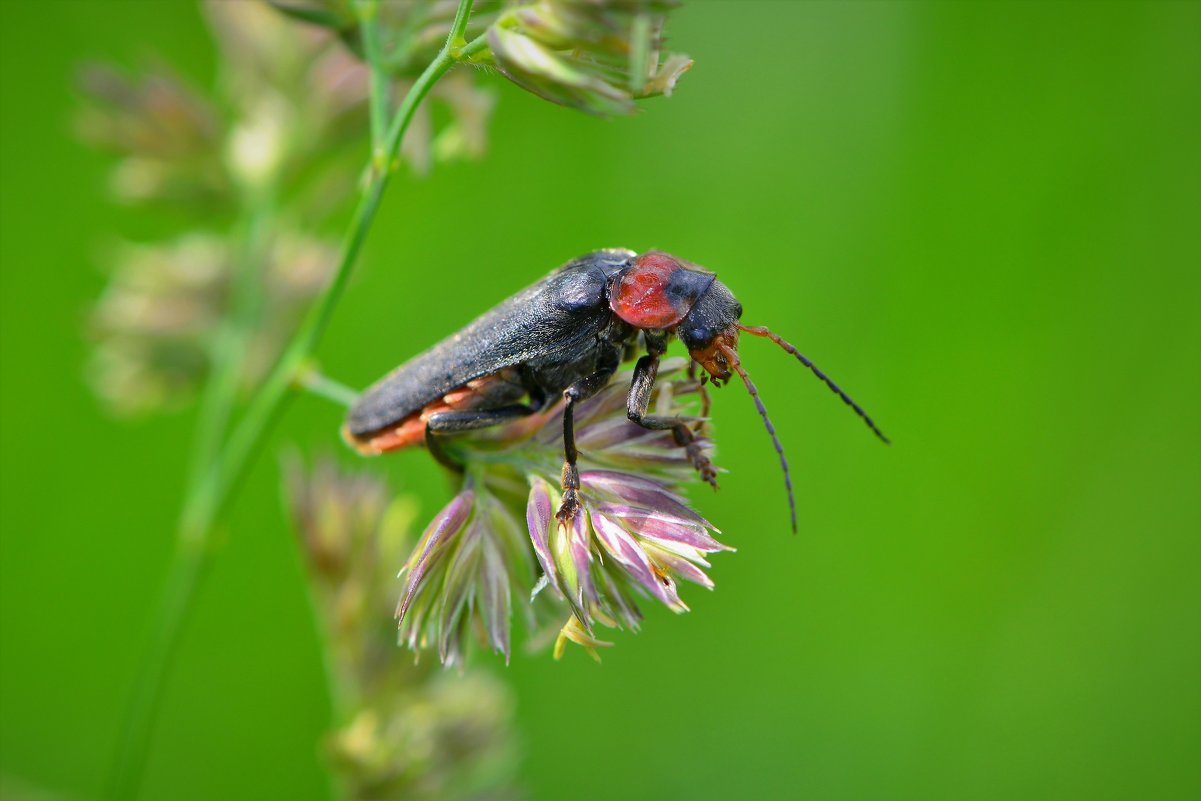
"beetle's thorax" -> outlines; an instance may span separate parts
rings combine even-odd
[[[634,258],[629,265],[612,276],[608,285],[608,300],[611,311],[627,324],[642,330],[670,330],[683,320],[715,281],[715,275],[660,251],[650,251]]]
[[[650,251],[634,258],[631,263],[609,279],[608,296],[610,308],[618,318],[634,328],[646,331],[660,331],[680,337],[694,360],[705,368],[713,378],[724,381],[731,376],[731,368],[723,348],[736,349],[739,331],[736,326],[742,312],[741,305],[713,273],[660,251]]]

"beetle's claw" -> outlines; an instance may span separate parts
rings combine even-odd
[[[675,439],[678,445],[684,448],[688,459],[703,481],[712,486],[714,490],[718,489],[716,468],[708,457],[696,432],[683,423],[675,427],[674,432]]]
[[[570,487],[565,489],[561,504],[556,514],[556,518],[560,525],[566,527],[572,525],[580,506],[576,489]]]
[[[562,473],[562,484],[563,496],[559,509],[556,514],[556,518],[561,526],[571,526],[579,506],[578,489],[580,485],[578,467],[572,461],[565,461]]]
[[[710,485],[715,491],[719,489],[717,478],[717,470],[709,459],[702,453],[693,456],[693,464],[699,473],[702,480]]]

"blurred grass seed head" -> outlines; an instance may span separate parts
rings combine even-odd
[[[465,36],[469,63],[491,67],[521,88],[552,102],[602,116],[630,114],[636,112],[635,100],[660,95],[670,95],[680,77],[694,62],[683,54],[662,52],[662,29],[668,13],[679,4],[671,0],[541,0],[537,2],[476,2]],[[377,13],[388,62],[396,75],[414,75],[429,62],[448,34],[457,3],[445,0],[431,3],[389,2],[362,4],[367,13]],[[356,21],[356,5],[348,0],[277,1],[272,4],[285,13],[336,32],[355,52],[361,52]]]
[[[178,408],[191,401],[207,376],[222,324],[233,312],[233,288],[243,271],[255,270],[264,276],[255,332],[243,364],[241,386],[252,388],[270,367],[306,305],[324,285],[336,261],[336,240],[312,234],[353,193],[366,137],[367,68],[326,31],[299,25],[258,2],[210,2],[204,7],[221,50],[220,75],[211,100],[159,63],[137,77],[100,63],[83,67],[78,82],[84,100],[75,124],[82,139],[117,157],[108,186],[115,199],[129,205],[181,209],[193,223],[193,230],[166,242],[111,246],[107,259],[109,282],[88,326],[96,345],[88,367],[89,381],[108,406],[123,415]],[[439,83],[432,96],[450,110],[450,119],[436,132],[431,112],[423,107],[403,143],[402,156],[421,173],[436,160],[481,156],[486,151],[486,126],[493,104],[492,95],[475,87],[471,73],[462,71]],[[229,221],[261,214],[264,207],[274,216],[262,243],[247,253],[244,226]]]
[[[193,398],[208,374],[214,341],[230,305],[231,286],[243,265],[229,238],[213,234],[189,233],[167,242],[140,245],[125,243],[114,248],[112,276],[91,315],[90,332],[96,343],[86,373],[96,393],[118,414],[133,415],[180,407]],[[336,253],[333,243],[282,227],[261,254],[265,298],[260,321],[243,354],[242,387],[250,389],[266,374],[306,307],[328,278]]]
[[[332,674],[335,726],[326,739],[326,754],[349,799],[403,798],[436,801],[485,797],[495,799],[515,797],[513,769],[518,760],[513,721],[516,700],[506,685],[482,671],[466,670],[454,677],[439,676],[434,667],[396,658],[395,628],[389,623],[396,593],[395,555],[408,544],[416,505],[409,496],[394,497],[379,476],[345,471],[329,458],[318,458],[310,468],[294,453],[283,460],[285,496],[323,632]]]

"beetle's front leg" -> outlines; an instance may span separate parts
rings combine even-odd
[[[562,473],[562,482],[563,498],[555,517],[562,525],[570,524],[579,508],[578,492],[580,485],[577,463],[578,455],[574,438],[574,407],[577,402],[585,400],[595,394],[608,383],[616,369],[615,365],[600,370],[576,382],[564,391],[563,431],[565,460]]]
[[[700,410],[699,415],[702,419],[696,424],[694,431],[699,435],[704,435],[706,428],[706,422],[710,416],[711,406],[711,399],[708,391],[709,373],[702,371],[698,374],[698,363],[694,360],[689,362],[688,371],[689,379],[697,382],[697,389],[700,399]]]
[[[651,352],[640,358],[636,365],[630,390],[627,399],[627,415],[630,420],[649,430],[671,430],[677,445],[684,448],[690,461],[705,482],[718,489],[716,469],[705,453],[696,434],[688,425],[689,420],[679,417],[648,415],[647,412],[659,364],[660,354]]]

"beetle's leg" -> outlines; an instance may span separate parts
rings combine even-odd
[[[440,441],[442,435],[451,434],[486,428],[506,423],[533,413],[534,409],[526,405],[516,404],[495,409],[438,411],[428,418],[425,431],[425,442],[432,456],[440,463],[458,473],[463,473],[463,465],[456,461],[445,451]]]
[[[576,403],[587,399],[607,385],[616,369],[616,364],[611,367],[603,367],[596,372],[578,381],[563,392],[565,402],[563,413],[564,449],[565,460],[562,473],[563,498],[555,517],[563,524],[567,524],[573,519],[579,507],[578,492],[580,486],[577,462],[578,456],[574,436],[574,407]]]
[[[703,419],[696,424],[694,431],[701,436],[705,431],[707,421],[710,415],[711,407],[711,399],[708,389],[708,383],[709,373],[701,372],[698,379],[698,363],[694,360],[689,362],[688,373],[689,378],[698,382],[697,389],[700,399],[700,412],[699,416]]]
[[[634,360],[639,351],[639,341],[636,337],[627,342],[623,350],[621,361],[626,362]]]
[[[685,449],[688,458],[703,480],[717,489],[716,470],[704,451],[696,434],[688,425],[690,421],[680,417],[649,415],[647,411],[659,364],[660,354],[649,353],[640,358],[635,368],[632,384],[627,399],[627,415],[630,420],[649,430],[671,430],[677,444]]]

